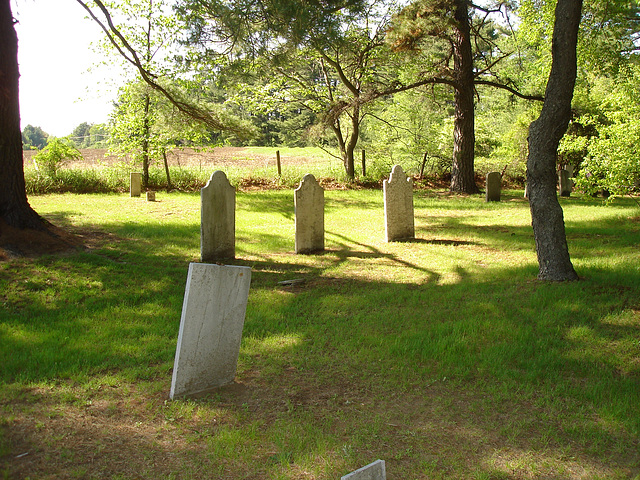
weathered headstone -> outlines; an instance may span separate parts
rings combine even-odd
[[[384,196],[385,220],[385,231],[386,241],[389,242],[414,239],[415,235],[414,219],[413,190],[412,179],[405,174],[401,166],[395,165],[392,169],[389,179],[383,182]]]
[[[500,172],[489,172],[486,177],[486,202],[496,201],[500,201],[501,197],[501,180],[502,178]]]
[[[130,197],[139,197],[141,194],[142,174],[138,173],[130,172]]]
[[[386,469],[384,460],[378,460],[351,473],[341,477],[341,480],[386,480]]]
[[[154,191],[150,191],[146,192],[146,200],[150,202],[155,202],[156,200],[156,196]]]
[[[201,261],[211,263],[235,258],[235,189],[229,182],[223,171],[215,171],[201,192]]]
[[[170,399],[192,395],[232,382],[235,376],[250,285],[251,271],[250,267],[229,266],[198,263],[190,263],[185,292],[170,393]]]
[[[569,197],[571,193],[572,187],[572,182],[569,170],[565,169],[561,169],[559,173],[559,190],[560,196]]]
[[[294,192],[295,218],[295,252],[299,254],[311,253],[324,250],[324,190],[318,183],[312,174],[306,174],[303,178],[299,186]]]

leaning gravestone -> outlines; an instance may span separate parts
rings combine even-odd
[[[215,171],[201,192],[201,261],[211,263],[235,258],[235,189],[229,182],[223,171]]]
[[[501,176],[500,172],[489,172],[486,177],[486,202],[496,201],[500,201],[501,197]]]
[[[295,218],[295,252],[299,254],[311,253],[324,250],[324,190],[318,183],[312,174],[306,174],[303,178],[299,186],[294,192]]]
[[[559,173],[559,190],[560,196],[569,197],[571,193],[572,187],[572,181],[570,176],[571,174],[568,169],[561,169]]]
[[[347,475],[341,477],[341,480],[386,480],[386,469],[384,460],[378,460]]]
[[[191,263],[189,267],[173,372],[170,395],[171,399],[197,394],[232,382],[235,376],[252,272],[249,267],[229,266],[211,264]]]
[[[140,197],[141,193],[142,173],[138,173],[130,172],[130,197]]]
[[[383,182],[384,196],[385,220],[385,231],[386,241],[389,242],[413,239],[415,237],[413,195],[413,190],[412,179],[406,176],[401,166],[395,165],[392,169],[389,179]]]

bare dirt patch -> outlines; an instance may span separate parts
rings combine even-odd
[[[5,261],[12,258],[37,256],[45,254],[59,254],[76,250],[82,248],[83,244],[82,239],[71,233],[53,225],[49,224],[47,230],[20,229],[10,226],[0,220],[0,261]]]
[[[275,165],[276,161],[275,155],[255,151],[245,147],[216,147],[210,149],[198,150],[187,148],[176,150],[167,155],[167,159],[170,166],[197,166],[206,167],[215,166],[258,167],[270,165]],[[82,149],[81,152],[83,156],[82,160],[68,162],[66,165],[71,168],[111,166],[127,159],[123,159],[109,154],[106,149]],[[318,163],[322,160],[301,155],[294,155],[288,154],[281,157],[282,163],[300,165]],[[25,165],[33,164],[33,157],[38,151],[24,151],[23,156]]]

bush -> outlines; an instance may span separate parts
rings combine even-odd
[[[60,166],[69,160],[80,160],[84,158],[80,152],[70,140],[64,140],[54,137],[49,139],[48,143],[45,148],[35,155],[33,158],[37,170],[42,172],[45,175],[52,178],[55,177]]]

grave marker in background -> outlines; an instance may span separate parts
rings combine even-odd
[[[559,173],[559,190],[560,196],[569,197],[571,193],[572,189],[572,181],[570,177],[572,175],[568,169],[561,169]]]
[[[501,180],[502,178],[500,172],[489,172],[486,177],[486,202],[495,201],[500,201],[501,197]]]
[[[142,174],[138,173],[130,172],[130,197],[139,197],[141,194]]]
[[[215,171],[201,192],[201,261],[211,263],[222,260],[235,259],[235,191],[223,171]]]
[[[316,252],[324,250],[324,190],[318,183],[312,174],[306,174],[303,178],[299,186],[294,192],[295,218],[295,252],[300,254]]]
[[[190,263],[181,318],[170,395],[170,399],[192,395],[232,382],[235,376],[250,285],[251,271],[250,267],[228,266],[198,263]]]
[[[384,192],[385,224],[385,234],[387,242],[409,240],[415,238],[413,195],[413,190],[412,179],[405,174],[401,166],[395,165],[392,169],[389,179],[383,182]]]

